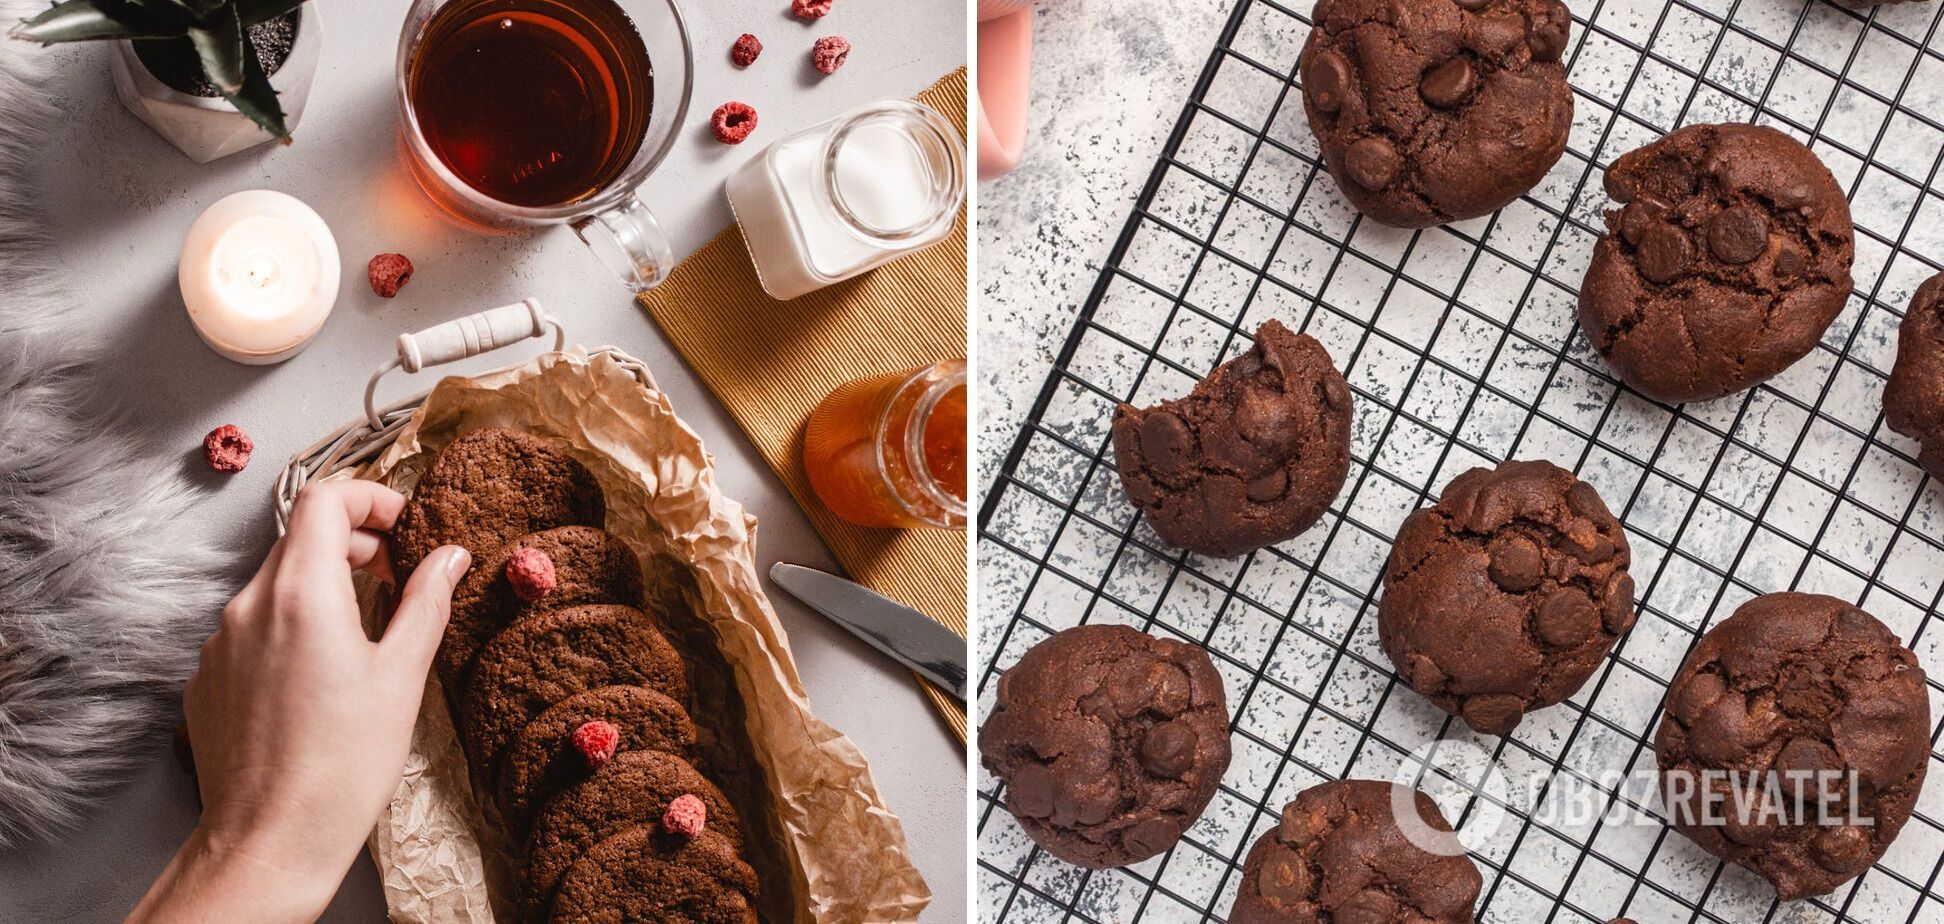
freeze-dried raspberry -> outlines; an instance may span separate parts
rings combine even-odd
[[[663,825],[666,830],[692,838],[699,836],[704,831],[706,820],[706,805],[694,794],[684,794],[671,801],[664,814]]]
[[[534,548],[521,548],[510,555],[505,568],[505,574],[514,593],[522,600],[529,602],[536,601],[554,590],[559,582],[555,566],[545,552]]]
[[[731,50],[732,61],[739,67],[748,67],[757,59],[763,49],[761,42],[753,34],[743,33],[734,43]]]
[[[381,253],[371,258],[368,264],[369,281],[374,292],[381,297],[388,298],[394,297],[412,276],[413,266],[407,257],[396,253]]]
[[[233,474],[241,471],[247,466],[254,449],[253,440],[238,427],[232,424],[226,424],[216,428],[206,435],[203,442],[205,458],[210,467],[219,472]]]
[[[619,729],[611,723],[601,720],[593,720],[579,726],[571,735],[571,743],[581,755],[589,770],[598,769],[614,756],[620,743]]]
[[[833,0],[792,0],[791,8],[794,15],[800,18],[808,20],[817,19],[830,14]]]
[[[812,56],[813,66],[820,72],[826,75],[832,74],[844,64],[852,45],[844,38],[837,36],[826,36],[816,40],[813,47]]]
[[[711,128],[716,140],[726,144],[739,144],[755,130],[758,120],[756,110],[745,103],[732,101],[723,104],[714,111],[711,121]]]

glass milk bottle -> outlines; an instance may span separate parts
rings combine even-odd
[[[729,178],[726,192],[766,293],[784,301],[856,276],[945,238],[957,223],[964,182],[962,138],[947,117],[926,106],[902,99],[867,104],[825,123],[779,139]]]

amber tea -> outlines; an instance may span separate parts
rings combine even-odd
[[[646,47],[627,14],[611,0],[457,0],[434,13],[408,72],[408,90],[418,127],[433,154],[462,181],[484,195],[518,206],[543,207],[572,203],[593,195],[623,172],[640,147],[650,119],[652,72]]]

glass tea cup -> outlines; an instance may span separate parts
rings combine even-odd
[[[415,0],[407,14],[398,48],[395,77],[403,154],[416,180],[434,202],[466,223],[497,229],[568,224],[604,264],[635,292],[660,284],[673,264],[671,246],[636,191],[668,153],[684,120],[691,93],[692,51],[681,11],[674,0]],[[554,184],[555,198],[524,196],[462,174],[446,159],[478,153],[481,143],[440,131],[468,119],[501,120],[498,127],[546,125],[546,118],[527,118],[505,102],[512,94],[479,91],[441,74],[446,83],[426,80],[428,87],[450,86],[467,108],[461,111],[413,85],[422,68],[437,66],[458,29],[486,29],[482,41],[494,41],[491,29],[505,27],[510,34],[531,35],[530,22],[548,22],[571,50],[601,46],[615,73],[540,75],[541,80],[554,75],[606,90],[614,115],[605,140],[626,146],[633,131],[640,131],[639,145],[599,170],[587,170],[584,183]],[[562,159],[545,138],[526,137],[520,156],[545,151],[510,177],[540,174]],[[559,55],[517,56],[514,61],[555,62]],[[507,79],[503,72],[483,75],[487,81]]]

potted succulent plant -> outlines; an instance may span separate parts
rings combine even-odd
[[[314,9],[300,0],[60,0],[51,7],[13,27],[13,38],[43,43],[104,40],[114,43],[111,67],[118,96],[131,111],[193,159],[202,163],[271,140],[288,141],[300,118],[318,60],[321,35]]]

